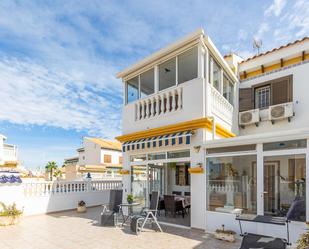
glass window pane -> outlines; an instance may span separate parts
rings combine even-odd
[[[154,93],[154,69],[152,69],[145,72],[140,75],[140,80],[141,94],[141,98],[142,98],[149,95]]]
[[[264,157],[264,215],[269,215],[273,216],[286,217],[290,220],[301,221],[305,222],[306,214],[306,207],[305,202],[306,188],[305,184],[306,172],[306,160],[305,155],[286,155],[282,156],[274,156]]]
[[[190,157],[190,150],[180,150],[182,151],[177,151],[167,152],[167,158],[179,158]]]
[[[138,91],[139,85],[138,80],[138,76],[136,77],[131,79],[127,81],[127,103],[129,103],[137,100],[138,99],[138,95],[139,89]]]
[[[256,170],[253,166],[254,162],[256,162],[256,155],[246,155],[242,156],[235,156],[223,157],[207,158],[207,193],[208,203],[207,210],[228,213],[245,213],[256,214],[256,202],[257,198],[256,191]]]
[[[183,53],[178,56],[178,84],[197,78],[198,61],[198,57],[197,53],[198,53],[197,47],[195,47]]]
[[[220,90],[220,85],[221,79],[220,70],[220,66],[217,64],[215,60],[213,60],[213,85],[219,92]]]
[[[252,151],[256,150],[256,145],[254,144],[250,144],[248,145],[231,146],[225,147],[213,148],[207,149],[207,154],[220,153],[232,152],[247,151]]]
[[[134,155],[130,156],[130,161],[133,162],[139,162],[146,161],[146,155],[145,154],[143,155]]]
[[[263,87],[255,89],[255,107],[258,108],[265,108],[269,107],[270,103],[270,86],[266,86],[264,87]]]
[[[153,154],[148,154],[148,160],[157,160],[164,159],[166,158],[166,154],[164,153],[151,153]]]
[[[234,96],[233,93],[234,89],[234,85],[232,83],[225,74],[224,76],[223,81],[223,95],[229,102],[230,103],[233,105],[233,100]]]
[[[163,63],[159,65],[159,90],[162,90],[176,85],[176,58],[174,58],[170,60]]]
[[[265,151],[276,150],[293,149],[302,148],[306,148],[307,146],[307,142],[304,138],[303,140],[297,140],[283,141],[268,143],[264,143],[263,146],[263,150]]]

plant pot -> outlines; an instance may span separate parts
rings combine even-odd
[[[20,216],[0,216],[0,226],[16,225],[17,224],[20,222]]]
[[[235,240],[235,235],[233,234],[223,233],[219,232],[215,232],[214,236],[215,236],[216,239],[222,240],[230,242],[234,242]]]
[[[85,213],[86,211],[86,206],[78,206],[77,208],[77,212],[80,213]]]

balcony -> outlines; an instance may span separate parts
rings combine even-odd
[[[144,99],[140,100],[135,103],[135,119],[136,121],[148,119],[154,117],[164,116],[169,113],[180,111],[182,108],[183,103],[182,98],[182,87],[174,87],[167,89]]]

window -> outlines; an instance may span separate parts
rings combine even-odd
[[[175,167],[175,185],[182,186],[189,186],[189,172],[188,174],[189,163],[177,163]]]
[[[256,163],[256,155],[244,155],[242,156],[235,156],[219,157],[207,158],[207,199],[208,197],[207,206],[207,210],[228,213],[247,213],[256,214],[256,190],[256,169],[252,166],[255,161]]]
[[[123,157],[121,156],[119,156],[119,164],[122,164],[123,161]]]
[[[195,47],[183,53],[178,56],[178,84],[180,84],[193,79],[197,78],[198,60],[198,52],[197,47]]]
[[[179,158],[190,157],[190,150],[182,150],[180,151],[175,151],[167,152],[167,158]]]
[[[223,95],[229,102],[229,103],[233,105],[234,93],[234,86],[232,82],[230,81],[226,75],[224,75],[223,80]]]
[[[304,138],[303,140],[298,140],[282,141],[278,142],[264,143],[263,145],[263,149],[264,151],[277,150],[291,149],[306,148],[307,146],[307,142]]]
[[[306,190],[305,182],[306,176],[306,159],[305,155],[286,155],[282,156],[274,156],[264,157],[264,215],[287,217],[289,220],[300,221],[304,222],[306,217],[306,204],[305,200]],[[255,169],[256,165],[254,165]]]
[[[151,153],[153,154],[148,154],[148,160],[157,160],[164,159],[166,158],[166,154],[164,153]]]
[[[139,96],[139,82],[138,78],[140,77],[136,77],[127,81],[127,88],[126,86],[127,98],[126,96],[127,103],[129,103],[138,100]]]
[[[265,86],[263,87],[262,87],[255,89],[255,108],[268,108],[270,104],[270,86]]]
[[[159,90],[163,90],[165,89],[176,85],[176,58],[173,58],[159,65]]]
[[[146,155],[144,154],[140,155],[134,155],[130,156],[130,161],[133,162],[139,162],[146,161]]]
[[[140,75],[140,90],[141,98],[142,98],[154,93],[154,69],[152,69],[145,72]]]
[[[111,155],[108,155],[104,154],[104,163],[111,163]]]
[[[220,89],[221,77],[220,66],[215,62],[217,61],[213,60],[213,84],[214,88],[215,88],[220,92],[221,92]]]

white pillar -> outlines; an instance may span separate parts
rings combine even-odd
[[[198,61],[198,78],[203,78],[204,66],[203,51],[202,43],[201,40],[198,44],[198,59],[197,57]]]
[[[157,64],[154,68],[154,91],[155,93],[159,92],[159,68]]]
[[[257,179],[257,214],[259,215],[263,215],[264,213],[264,175],[263,148],[263,144],[258,144],[256,145],[257,155],[256,173]]]
[[[307,139],[307,143],[306,160],[306,221],[309,221],[309,187],[308,189],[309,183],[309,139]]]
[[[223,94],[223,77],[224,75],[223,70],[224,69],[220,68],[220,78],[219,85],[220,93]]]

